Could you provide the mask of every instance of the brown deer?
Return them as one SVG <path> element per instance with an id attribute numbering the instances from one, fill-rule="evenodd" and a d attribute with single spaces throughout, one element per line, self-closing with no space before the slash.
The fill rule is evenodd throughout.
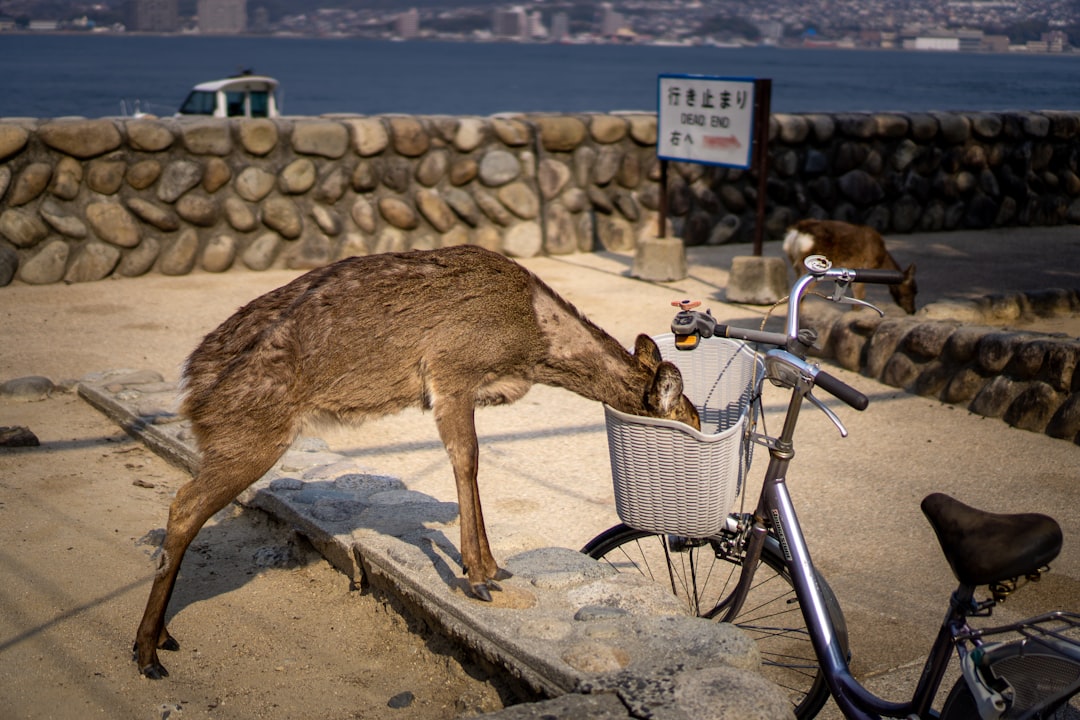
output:
<path id="1" fill-rule="evenodd" d="M 171 506 L 157 570 L 134 645 L 140 673 L 154 679 L 167 675 L 156 650 L 179 648 L 165 627 L 164 616 L 184 553 L 205 522 L 272 467 L 298 433 L 304 418 L 323 417 L 356 422 L 415 406 L 431 409 L 454 472 L 460 514 L 462 567 L 474 596 L 488 601 L 502 574 L 489 549 L 477 487 L 478 443 L 473 419 L 476 406 L 514 402 L 536 382 L 561 387 L 628 413 L 679 420 L 699 429 L 698 413 L 684 394 L 680 370 L 661 359 L 657 346 L 646 334 L 638 337 L 633 355 L 520 264 L 472 245 L 445 249 L 349 258 L 308 273 L 250 302 L 208 335 L 186 361 L 183 411 L 189 418 L 202 455 L 198 475 L 179 490 Z"/>
<path id="2" fill-rule="evenodd" d="M 790 227 L 783 241 L 783 249 L 798 276 L 804 274 L 803 261 L 808 255 L 825 255 L 836 267 L 887 269 L 902 270 L 886 249 L 883 238 L 877 231 L 870 227 L 829 220 L 805 219 Z M 887 286 L 897 304 L 908 314 L 914 314 L 917 289 L 915 277 L 915 265 L 911 264 L 903 270 L 904 278 L 902 283 Z M 853 295 L 859 299 L 865 299 L 865 285 L 857 282 L 853 287 Z"/>

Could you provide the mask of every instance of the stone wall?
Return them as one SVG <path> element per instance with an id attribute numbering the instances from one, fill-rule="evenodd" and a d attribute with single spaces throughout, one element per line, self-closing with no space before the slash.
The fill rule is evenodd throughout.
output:
<path id="1" fill-rule="evenodd" d="M 472 242 L 513 256 L 632 249 L 641 236 L 657 232 L 660 193 L 654 113 L 474 117 L 396 116 L 216 120 L 184 118 L 0 119 L 0 284 L 92 281 L 112 275 L 133 276 L 152 271 L 179 276 L 198 267 L 215 273 L 231 268 L 314 267 L 348 255 Z M 1080 222 L 1080 112 L 773 115 L 770 126 L 767 238 L 778 237 L 786 226 L 800 217 L 834 217 L 901 232 Z M 691 245 L 752 239 L 758 184 L 753 172 L 673 162 L 668 182 L 670 231 Z"/>
<path id="2" fill-rule="evenodd" d="M 962 406 L 981 416 L 1001 419 L 1013 426 L 1080 444 L 1080 340 L 1073 337 L 1019 331 L 967 322 L 960 319 L 930 320 L 917 316 L 880 316 L 871 312 L 840 312 L 832 304 L 818 303 L 802 322 L 817 329 L 822 355 L 832 358 L 840 365 L 906 391 Z M 971 308 L 949 307 L 944 314 L 960 318 L 980 315 L 985 318 L 1066 317 L 1080 313 L 1080 290 L 1047 289 L 1015 294 L 989 296 L 969 303 Z"/>

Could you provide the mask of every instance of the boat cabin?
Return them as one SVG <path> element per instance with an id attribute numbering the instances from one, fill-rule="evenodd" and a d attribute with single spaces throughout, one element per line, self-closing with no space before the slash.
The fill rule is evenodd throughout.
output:
<path id="1" fill-rule="evenodd" d="M 200 115 L 220 118 L 233 117 L 253 117 L 274 118 L 280 116 L 276 99 L 277 80 L 272 77 L 247 74 L 201 83 L 193 88 L 179 109 L 178 115 Z"/>

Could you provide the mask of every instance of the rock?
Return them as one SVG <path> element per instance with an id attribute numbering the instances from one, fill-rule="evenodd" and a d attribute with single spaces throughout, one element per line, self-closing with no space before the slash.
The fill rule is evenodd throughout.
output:
<path id="1" fill-rule="evenodd" d="M 120 133 L 115 124 L 110 120 L 57 120 L 45 123 L 38 128 L 37 136 L 44 144 L 53 149 L 80 159 L 87 159 L 105 154 L 120 147 L 122 140 Z"/>
<path id="2" fill-rule="evenodd" d="M 173 133 L 163 124 L 159 120 L 142 119 L 128 120 L 125 124 L 129 145 L 136 150 L 150 152 L 160 152 L 169 148 L 175 140 Z"/>
<path id="3" fill-rule="evenodd" d="M 127 170 L 125 178 L 129 185 L 136 190 L 143 190 L 149 187 L 160 177 L 162 170 L 160 163 L 155 160 L 144 160 L 133 164 Z"/>
<path id="4" fill-rule="evenodd" d="M 516 156 L 506 151 L 494 150 L 484 155 L 479 164 L 479 177 L 482 183 L 490 187 L 497 187 L 510 182 L 521 175 L 521 165 Z"/>
<path id="5" fill-rule="evenodd" d="M 73 158 L 65 156 L 59 159 L 52 175 L 52 181 L 48 191 L 53 195 L 64 200 L 72 200 L 77 196 L 83 176 L 82 164 Z"/>
<path id="6" fill-rule="evenodd" d="M 231 124 L 214 119 L 196 119 L 184 118 L 180 124 L 180 134 L 185 147 L 192 155 L 206 155 L 227 156 L 232 150 L 232 142 L 230 132 Z"/>
<path id="7" fill-rule="evenodd" d="M 403 158 L 390 158 L 383 163 L 381 175 L 382 183 L 388 188 L 399 194 L 404 194 L 408 192 L 411 184 L 412 176 L 412 169 L 409 161 Z"/>
<path id="8" fill-rule="evenodd" d="M 40 401 L 49 398 L 56 388 L 50 379 L 42 376 L 26 376 L 12 379 L 0 384 L 0 397 L 10 400 L 23 401 Z"/>
<path id="9" fill-rule="evenodd" d="M 69 244 L 59 238 L 55 238 L 46 242 L 39 252 L 21 264 L 18 275 L 21 280 L 29 284 L 49 284 L 57 282 L 63 278 L 70 249 Z"/>
<path id="10" fill-rule="evenodd" d="M 138 225 L 128 210 L 117 202 L 98 202 L 88 205 L 85 212 L 87 220 L 91 228 L 101 239 L 124 248 L 132 248 L 139 244 L 141 237 Z"/>
<path id="11" fill-rule="evenodd" d="M 209 272 L 223 272 L 231 267 L 236 257 L 237 252 L 236 241 L 232 236 L 222 234 L 213 236 L 203 250 L 202 259 L 202 268 Z"/>
<path id="12" fill-rule="evenodd" d="M 478 189 L 473 192 L 473 198 L 477 205 L 490 220 L 501 226 L 507 226 L 513 222 L 513 217 L 497 199 L 489 193 Z"/>
<path id="13" fill-rule="evenodd" d="M 627 121 L 621 117 L 610 115 L 592 115 L 589 122 L 589 132 L 592 138 L 598 143 L 607 144 L 617 143 L 627 135 L 628 129 Z"/>
<path id="14" fill-rule="evenodd" d="M 539 201 L 535 193 L 529 186 L 522 182 L 513 182 L 498 189 L 496 194 L 501 203 L 521 219 L 530 220 L 534 219 L 538 216 L 540 208 Z"/>
<path id="15" fill-rule="evenodd" d="M 65 274 L 64 281 L 69 283 L 97 281 L 109 276 L 119 263 L 121 252 L 117 247 L 99 242 L 88 242 L 78 253 Z"/>
<path id="16" fill-rule="evenodd" d="M 255 214 L 245 202 L 239 198 L 231 197 L 225 199 L 225 203 L 224 207 L 226 220 L 233 229 L 242 232 L 250 232 L 258 227 L 259 221 Z"/>
<path id="17" fill-rule="evenodd" d="M 194 266 L 197 258 L 199 247 L 199 240 L 197 232 L 191 228 L 185 228 L 172 241 L 161 254 L 160 259 L 159 270 L 162 274 L 176 276 L 189 274 Z"/>
<path id="18" fill-rule="evenodd" d="M 362 157 L 370 157 L 381 153 L 389 146 L 389 135 L 383 122 L 377 118 L 349 119 L 342 122 L 351 130 L 353 149 Z"/>
<path id="19" fill-rule="evenodd" d="M 656 118 L 654 114 L 648 115 L 633 115 L 628 118 L 630 137 L 638 144 L 642 146 L 655 146 L 657 137 L 657 125 Z"/>
<path id="20" fill-rule="evenodd" d="M 546 201 L 556 197 L 567 185 L 571 177 L 571 171 L 564 162 L 551 158 L 544 158 L 540 163 L 538 171 L 537 180 L 541 192 Z"/>
<path id="21" fill-rule="evenodd" d="M 237 177 L 235 185 L 238 196 L 250 202 L 259 202 L 270 193 L 274 186 L 276 179 L 274 175 L 260 168 L 252 167 L 246 167 Z"/>
<path id="22" fill-rule="evenodd" d="M 407 157 L 419 157 L 429 150 L 431 142 L 422 123 L 417 118 L 404 116 L 395 116 L 388 119 L 393 147 L 398 153 Z"/>
<path id="23" fill-rule="evenodd" d="M 187 193 L 177 201 L 175 206 L 177 214 L 184 220 L 193 225 L 201 227 L 211 227 L 219 220 L 220 210 L 216 198 L 212 195 L 207 195 L 197 191 Z"/>
<path id="24" fill-rule="evenodd" d="M 126 164 L 122 161 L 111 159 L 97 159 L 88 164 L 86 176 L 86 184 L 94 191 L 103 195 L 111 195 L 116 193 L 121 187 L 126 171 Z"/>
<path id="25" fill-rule="evenodd" d="M 503 252 L 510 257 L 527 258 L 536 256 L 541 250 L 543 240 L 539 224 L 532 222 L 522 222 L 508 229 L 505 235 L 503 243 Z"/>
<path id="26" fill-rule="evenodd" d="M 320 180 L 316 189 L 315 198 L 317 201 L 326 203 L 331 205 L 335 203 L 343 197 L 349 185 L 349 181 L 347 176 L 343 169 L 339 167 L 335 167 Z"/>
<path id="27" fill-rule="evenodd" d="M 158 200 L 168 203 L 173 203 L 182 195 L 200 182 L 203 171 L 202 166 L 195 162 L 188 160 L 180 160 L 172 162 L 166 166 L 160 179 L 157 191 Z"/>
<path id="28" fill-rule="evenodd" d="M 231 180 L 232 172 L 227 163 L 219 157 L 212 157 L 207 160 L 205 167 L 201 183 L 203 191 L 212 194 L 225 185 Z"/>
<path id="29" fill-rule="evenodd" d="M 278 128 L 274 121 L 263 118 L 246 118 L 238 121 L 237 125 L 238 135 L 241 144 L 246 151 L 257 156 L 264 156 L 268 154 L 276 147 L 278 140 Z"/>
<path id="30" fill-rule="evenodd" d="M 453 135 L 452 141 L 455 148 L 461 152 L 466 153 L 473 151 L 487 140 L 488 132 L 488 127 L 484 119 L 469 117 L 458 119 L 456 130 Z"/>
<path id="31" fill-rule="evenodd" d="M 40 442 L 36 435 L 26 427 L 20 426 L 0 426 L 0 447 L 36 447 L 40 445 Z"/>
<path id="32" fill-rule="evenodd" d="M 297 122 L 293 129 L 292 138 L 292 147 L 298 153 L 335 159 L 340 158 L 344 155 L 348 147 L 349 135 L 345 126 L 337 122 L 316 120 L 306 120 Z"/>
<path id="33" fill-rule="evenodd" d="M 449 164 L 448 154 L 442 150 L 433 150 L 424 156 L 418 165 L 416 171 L 416 179 L 423 185 L 430 188 L 436 185 L 442 178 L 445 174 Z"/>
<path id="34" fill-rule="evenodd" d="M 596 161 L 593 165 L 592 170 L 592 178 L 595 183 L 602 186 L 609 184 L 614 178 L 618 171 L 621 163 L 622 156 L 618 148 L 610 146 L 605 146 L 599 150 Z"/>
<path id="35" fill-rule="evenodd" d="M 322 205 L 315 205 L 311 210 L 311 217 L 319 228 L 326 234 L 330 236 L 336 236 L 342 232 L 342 221 L 338 214 L 333 210 Z"/>
<path id="36" fill-rule="evenodd" d="M 476 227 L 480 220 L 480 210 L 473 198 L 465 191 L 458 188 L 450 188 L 443 193 L 443 198 L 452 211 L 465 222 L 472 227 Z"/>
<path id="37" fill-rule="evenodd" d="M 38 197 L 46 188 L 52 176 L 53 168 L 49 163 L 35 162 L 26 166 L 16 178 L 8 201 L 8 206 L 19 206 L 25 204 Z"/>
<path id="38" fill-rule="evenodd" d="M 368 199 L 359 196 L 352 205 L 350 211 L 350 215 L 358 227 L 367 234 L 374 234 L 376 227 L 376 217 L 374 208 Z"/>
<path id="39" fill-rule="evenodd" d="M 448 175 L 451 183 L 455 186 L 462 186 L 474 180 L 479 175 L 479 165 L 472 157 L 456 159 L 450 166 Z"/>
<path id="40" fill-rule="evenodd" d="M 86 238 L 88 232 L 86 225 L 77 217 L 67 214 L 63 209 L 53 202 L 48 200 L 39 205 L 39 213 L 41 217 L 51 228 L 68 237 L 76 239 Z"/>
<path id="41" fill-rule="evenodd" d="M 587 136 L 587 128 L 580 118 L 569 116 L 545 116 L 536 118 L 534 122 L 539 133 L 541 142 L 545 150 L 549 152 L 569 152 L 581 145 Z"/>
<path id="42" fill-rule="evenodd" d="M 419 218 L 415 210 L 405 200 L 394 197 L 379 198 L 377 205 L 381 216 L 389 223 L 395 227 L 405 230 L 412 230 L 419 226 Z"/>
<path id="43" fill-rule="evenodd" d="M 10 284 L 15 276 L 19 266 L 19 256 L 15 251 L 5 246 L 0 245 L 0 288 Z"/>
<path id="44" fill-rule="evenodd" d="M 287 165 L 281 172 L 279 177 L 278 186 L 282 193 L 298 195 L 305 193 L 313 187 L 317 178 L 316 168 L 314 162 L 308 158 L 298 158 Z"/>
<path id="45" fill-rule="evenodd" d="M 263 203 L 262 214 L 262 221 L 265 226 L 277 232 L 286 239 L 294 239 L 299 237 L 303 229 L 303 221 L 300 213 L 296 205 L 292 200 L 282 197 L 273 197 Z"/>
<path id="46" fill-rule="evenodd" d="M 431 223 L 433 227 L 441 233 L 449 231 L 456 221 L 454 213 L 449 206 L 436 191 L 425 188 L 417 192 L 416 196 L 417 206 L 423 216 Z"/>
<path id="47" fill-rule="evenodd" d="M 260 271 L 268 269 L 276 259 L 281 243 L 281 237 L 275 233 L 264 233 L 255 239 L 242 253 L 241 258 L 245 266 L 252 270 Z"/>
<path id="48" fill-rule="evenodd" d="M 115 271 L 120 275 L 126 277 L 136 277 L 146 273 L 152 268 L 160 252 L 160 241 L 155 237 L 149 236 L 144 238 L 138 246 L 124 255 Z"/>
<path id="49" fill-rule="evenodd" d="M 531 140 L 531 133 L 528 126 L 520 120 L 509 118 L 492 118 L 492 128 L 499 140 L 506 145 L 512 147 L 517 147 L 527 145 Z"/>
<path id="50" fill-rule="evenodd" d="M 5 159 L 21 151 L 26 145 L 29 139 L 30 134 L 26 129 L 14 124 L 0 123 L 0 159 Z"/>
<path id="51" fill-rule="evenodd" d="M 9 208 L 0 214 L 0 235 L 18 248 L 27 248 L 32 247 L 44 239 L 48 234 L 48 228 L 38 215 L 26 210 Z"/>

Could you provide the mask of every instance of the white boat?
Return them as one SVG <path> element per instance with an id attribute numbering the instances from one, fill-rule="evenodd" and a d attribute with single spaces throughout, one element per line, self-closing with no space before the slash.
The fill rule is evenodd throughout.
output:
<path id="1" fill-rule="evenodd" d="M 208 116 L 220 118 L 233 117 L 250 117 L 275 118 L 280 116 L 277 98 L 278 81 L 272 77 L 253 74 L 246 70 L 244 73 L 218 80 L 209 81 L 198 84 L 193 88 L 177 112 L 177 116 Z"/>

